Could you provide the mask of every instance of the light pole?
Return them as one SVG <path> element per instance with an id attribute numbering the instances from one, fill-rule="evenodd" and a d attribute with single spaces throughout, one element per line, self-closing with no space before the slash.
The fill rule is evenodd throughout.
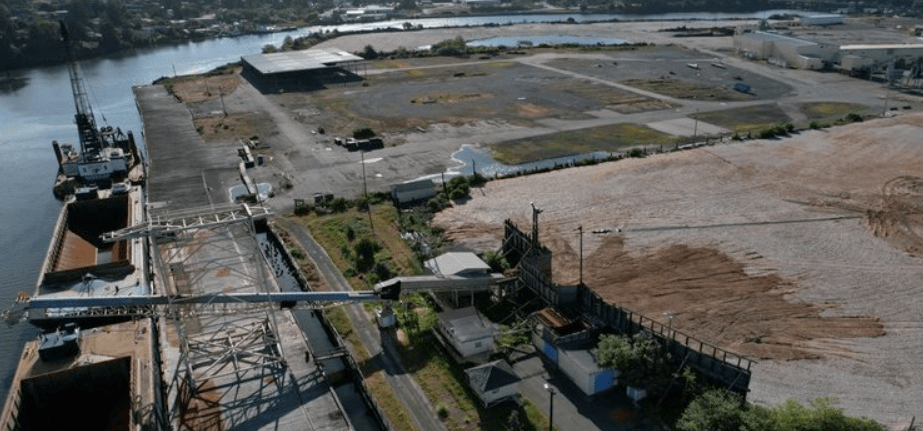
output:
<path id="1" fill-rule="evenodd" d="M 549 426 L 548 430 L 553 431 L 553 402 L 554 396 L 556 392 L 553 386 L 549 385 L 548 383 L 544 383 L 544 388 L 548 391 L 550 395 L 549 402 Z"/>

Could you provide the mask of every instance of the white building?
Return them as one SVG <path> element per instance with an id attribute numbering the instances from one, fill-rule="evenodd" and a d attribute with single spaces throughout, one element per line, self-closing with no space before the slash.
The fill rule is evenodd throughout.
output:
<path id="1" fill-rule="evenodd" d="M 518 383 L 521 379 L 506 361 L 501 360 L 470 368 L 465 371 L 469 384 L 486 408 L 507 399 L 512 399 L 518 397 Z"/>
<path id="2" fill-rule="evenodd" d="M 493 352 L 494 342 L 494 335 L 497 331 L 496 325 L 480 315 L 474 307 L 461 308 L 438 313 L 439 329 L 444 337 L 454 348 L 464 360 L 486 358 Z"/>
<path id="3" fill-rule="evenodd" d="M 792 67 L 815 70 L 823 68 L 825 63 L 834 61 L 838 53 L 838 46 L 830 44 L 813 42 L 779 34 L 759 31 L 735 35 L 735 46 L 738 51 L 751 58 L 765 59 L 772 63 L 785 67 Z"/>
<path id="4" fill-rule="evenodd" d="M 424 179 L 393 185 L 391 190 L 392 198 L 400 205 L 408 203 L 430 199 L 435 196 L 435 185 L 430 179 Z"/>
<path id="5" fill-rule="evenodd" d="M 859 44 L 855 45 L 844 45 L 840 47 L 840 65 L 842 69 L 849 71 L 855 71 L 865 69 L 882 69 L 896 59 L 915 60 L 923 56 L 923 44 L 883 44 L 879 45 Z"/>
<path id="6" fill-rule="evenodd" d="M 425 267 L 435 274 L 447 276 L 451 275 L 463 277 L 486 277 L 490 275 L 491 270 L 490 266 L 471 252 L 448 252 L 429 260 L 424 263 Z"/>
<path id="7" fill-rule="evenodd" d="M 838 14 L 811 14 L 809 15 L 802 15 L 799 19 L 803 25 L 808 25 L 823 26 L 843 24 L 843 16 Z"/>

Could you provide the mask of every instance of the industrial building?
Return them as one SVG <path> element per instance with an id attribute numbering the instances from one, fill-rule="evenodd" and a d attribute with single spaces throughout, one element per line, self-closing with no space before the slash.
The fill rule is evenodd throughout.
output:
<path id="1" fill-rule="evenodd" d="M 243 68 L 242 75 L 252 84 L 264 93 L 271 92 L 300 90 L 301 91 L 324 88 L 326 84 L 360 81 L 359 70 L 364 63 L 362 58 L 338 49 L 309 49 L 303 50 L 245 56 L 241 58 Z"/>
<path id="2" fill-rule="evenodd" d="M 849 74 L 867 74 L 871 75 L 883 72 L 890 68 L 892 73 L 891 81 L 899 80 L 905 69 L 923 56 L 923 44 L 869 44 L 837 45 L 819 42 L 815 42 L 775 33 L 757 31 L 735 35 L 735 49 L 744 56 L 755 59 L 763 59 L 778 66 L 816 70 L 828 67 L 833 67 Z"/>
<path id="3" fill-rule="evenodd" d="M 840 47 L 840 66 L 843 70 L 851 72 L 867 70 L 873 72 L 887 68 L 893 63 L 912 63 L 923 56 L 923 44 L 886 44 L 882 45 L 856 44 L 854 45 L 844 45 Z M 903 69 L 903 67 L 897 67 L 894 69 Z"/>
<path id="4" fill-rule="evenodd" d="M 770 63 L 785 67 L 791 67 L 815 70 L 821 69 L 836 58 L 839 47 L 832 44 L 814 42 L 774 33 L 757 31 L 735 35 L 735 49 L 747 57 L 757 59 L 767 59 Z"/>
<path id="5" fill-rule="evenodd" d="M 462 359 L 467 361 L 482 358 L 486 358 L 493 352 L 494 342 L 494 336 L 497 331 L 496 325 L 480 315 L 474 307 L 465 308 L 446 311 L 438 314 L 439 330 L 445 339 L 456 351 Z"/>
<path id="6" fill-rule="evenodd" d="M 808 14 L 799 16 L 799 20 L 803 25 L 824 26 L 844 24 L 843 16 L 839 14 Z"/>

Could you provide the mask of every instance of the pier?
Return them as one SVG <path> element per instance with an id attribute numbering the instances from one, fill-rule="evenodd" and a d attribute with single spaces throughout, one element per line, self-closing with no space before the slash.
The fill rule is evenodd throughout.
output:
<path id="1" fill-rule="evenodd" d="M 326 352 L 312 352 L 312 343 L 291 312 L 269 302 L 245 307 L 202 307 L 196 304 L 176 304 L 174 313 L 160 316 L 160 347 L 169 421 L 176 430 L 185 428 L 303 430 L 346 430 L 369 427 L 353 424 L 333 385 L 328 381 L 322 361 L 310 359 Z M 181 226 L 193 220 L 205 221 L 200 225 L 176 230 L 168 235 L 150 235 L 154 290 L 170 295 L 240 295 L 248 297 L 282 291 L 261 248 L 257 226 L 265 226 L 265 221 L 250 217 L 225 217 L 243 205 L 230 202 L 229 187 L 240 184 L 236 147 L 204 142 L 196 131 L 186 105 L 178 102 L 161 86 L 135 87 L 138 107 L 144 122 L 144 134 L 149 156 L 148 200 L 151 220 Z M 269 210 L 255 205 L 253 213 Z"/>

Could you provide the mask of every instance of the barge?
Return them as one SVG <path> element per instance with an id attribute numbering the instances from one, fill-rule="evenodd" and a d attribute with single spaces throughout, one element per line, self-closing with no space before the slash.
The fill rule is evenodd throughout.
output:
<path id="1" fill-rule="evenodd" d="M 43 330 L 38 339 L 26 343 L 0 418 L 0 426 L 6 430 L 57 430 L 75 426 L 74 419 L 79 419 L 82 428 L 132 431 L 163 429 L 156 328 L 151 317 L 132 317 L 130 313 L 112 314 L 85 306 L 28 310 L 28 321 Z M 61 22 L 61 32 L 70 60 L 70 77 L 75 103 L 79 145 L 52 142 L 59 167 L 52 193 L 63 203 L 32 297 L 61 299 L 95 297 L 115 297 L 151 294 L 146 269 L 147 252 L 145 239 L 128 239 L 111 243 L 103 241 L 102 234 L 142 223 L 145 216 L 145 168 L 142 155 L 131 134 L 112 127 L 97 127 L 65 26 Z M 30 295 L 22 292 L 7 319 L 18 319 Z"/>

